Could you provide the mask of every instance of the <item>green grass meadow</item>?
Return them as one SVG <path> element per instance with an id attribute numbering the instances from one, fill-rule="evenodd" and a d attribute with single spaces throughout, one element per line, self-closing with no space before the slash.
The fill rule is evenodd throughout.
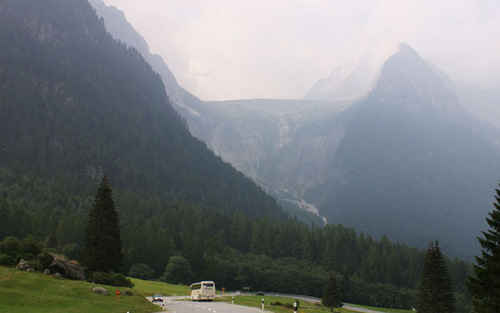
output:
<path id="1" fill-rule="evenodd" d="M 191 291 L 189 286 L 168 284 L 166 283 L 154 281 L 149 281 L 132 278 L 130 278 L 134 284 L 133 290 L 145 296 L 151 296 L 154 294 L 161 294 L 165 296 L 179 296 L 190 295 Z"/>
<path id="2" fill-rule="evenodd" d="M 95 294 L 90 289 L 96 285 L 87 282 L 58 279 L 39 273 L 32 273 L 22 272 L 12 268 L 0 267 L 0 312 L 6 313 L 116 313 L 132 312 L 137 313 L 149 313 L 158 311 L 158 307 L 145 300 L 143 293 L 147 294 L 150 287 L 140 281 L 133 280 L 139 287 L 133 289 L 104 286 L 111 294 L 107 296 Z M 132 290 L 133 296 L 124 295 L 125 290 Z M 123 293 L 119 297 L 114 294 L 117 288 Z M 170 290 L 165 287 L 165 291 Z"/>

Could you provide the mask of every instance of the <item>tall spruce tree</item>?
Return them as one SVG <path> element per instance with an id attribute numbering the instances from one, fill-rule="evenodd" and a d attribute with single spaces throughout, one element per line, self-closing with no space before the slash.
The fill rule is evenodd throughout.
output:
<path id="1" fill-rule="evenodd" d="M 468 287 L 473 299 L 474 313 L 496 313 L 500 312 L 500 189 L 496 189 L 494 208 L 489 214 L 486 220 L 491 229 L 482 233 L 483 237 L 477 237 L 482 248 L 482 255 L 476 258 L 476 264 L 474 266 L 474 276 L 469 277 L 468 283 Z"/>
<path id="2" fill-rule="evenodd" d="M 333 313 L 334 308 L 337 308 L 342 306 L 342 301 L 339 289 L 337 285 L 337 279 L 335 274 L 331 273 L 326 287 L 324 291 L 324 292 L 322 300 L 323 305 L 330 308 Z"/>
<path id="3" fill-rule="evenodd" d="M 424 262 L 424 267 L 422 275 L 422 280 L 418 290 L 417 307 L 418 313 L 451 313 L 455 312 L 455 300 L 451 280 L 445 260 L 440 250 L 438 241 L 431 243 L 431 244 L 427 251 Z"/>
<path id="4" fill-rule="evenodd" d="M 98 189 L 93 207 L 90 209 L 86 234 L 85 250 L 83 260 L 88 269 L 93 272 L 118 272 L 122 264 L 122 247 L 120 235 L 119 218 L 112 197 L 112 190 L 106 177 L 104 177 Z"/>

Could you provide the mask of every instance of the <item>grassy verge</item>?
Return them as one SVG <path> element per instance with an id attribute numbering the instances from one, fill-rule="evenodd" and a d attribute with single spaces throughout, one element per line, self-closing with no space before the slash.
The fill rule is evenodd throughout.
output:
<path id="1" fill-rule="evenodd" d="M 190 289 L 188 286 L 180 285 L 174 285 L 161 282 L 143 280 L 132 278 L 130 278 L 134 284 L 133 290 L 138 293 L 144 296 L 150 296 L 154 294 L 161 294 L 167 296 L 179 296 L 190 295 Z"/>
<path id="2" fill-rule="evenodd" d="M 235 300 L 235 304 L 253 307 L 261 308 L 261 299 L 264 298 L 265 304 L 265 310 L 277 313 L 289 313 L 294 311 L 290 308 L 285 305 L 292 305 L 295 300 L 291 298 L 268 296 L 236 296 L 234 300 Z M 308 302 L 304 301 L 300 301 L 299 313 L 331 313 L 330 309 L 322 305 Z M 229 297 L 223 297 L 218 299 L 218 301 L 231 302 L 233 298 Z M 337 309 L 333 312 L 344 313 L 349 313 L 354 312 L 344 309 Z M 272 305 L 278 302 L 282 305 Z"/>
<path id="3" fill-rule="evenodd" d="M 110 295 L 106 296 L 93 293 L 90 289 L 96 285 L 87 282 L 58 279 L 38 273 L 30 273 L 22 272 L 12 268 L 0 267 L 0 313 L 87 313 L 122 313 L 126 312 L 143 313 L 157 312 L 159 308 L 145 300 L 143 296 L 132 289 L 134 295 L 130 296 L 122 295 L 129 288 L 117 288 L 123 293 L 119 298 L 115 293 L 116 287 L 101 286 L 109 290 Z"/>
<path id="4" fill-rule="evenodd" d="M 415 311 L 410 310 L 398 309 L 384 308 L 368 306 L 352 304 L 349 304 L 350 306 L 355 307 L 364 308 L 369 309 L 375 311 L 391 313 L 412 313 Z"/>

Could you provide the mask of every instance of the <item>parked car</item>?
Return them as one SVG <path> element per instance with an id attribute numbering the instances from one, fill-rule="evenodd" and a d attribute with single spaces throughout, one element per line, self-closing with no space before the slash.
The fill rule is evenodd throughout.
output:
<path id="1" fill-rule="evenodd" d="M 153 294 L 152 301 L 153 303 L 158 302 L 162 302 L 163 304 L 163 295 L 159 294 L 155 294 L 154 296 Z"/>

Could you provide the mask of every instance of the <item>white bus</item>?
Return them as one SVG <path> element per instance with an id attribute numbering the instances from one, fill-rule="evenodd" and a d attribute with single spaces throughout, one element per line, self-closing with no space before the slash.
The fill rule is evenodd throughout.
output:
<path id="1" fill-rule="evenodd" d="M 203 281 L 191 284 L 191 298 L 193 301 L 208 300 L 214 300 L 215 298 L 216 293 L 215 284 L 213 281 Z"/>

